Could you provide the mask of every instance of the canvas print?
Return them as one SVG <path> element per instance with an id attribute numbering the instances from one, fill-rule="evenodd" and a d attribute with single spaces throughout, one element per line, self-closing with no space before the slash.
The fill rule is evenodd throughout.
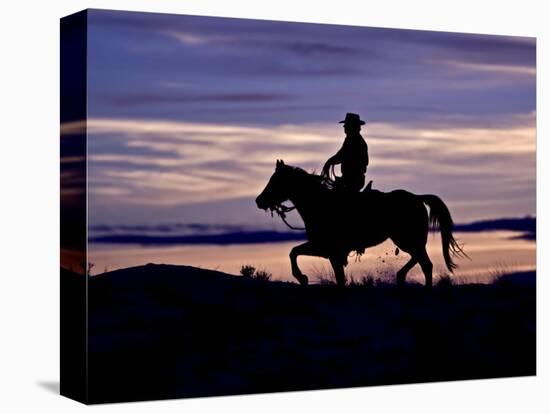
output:
<path id="1" fill-rule="evenodd" d="M 536 39 L 523 37 L 100 10 L 87 10 L 61 19 L 61 394 L 89 403 L 275 392 L 536 375 Z"/>

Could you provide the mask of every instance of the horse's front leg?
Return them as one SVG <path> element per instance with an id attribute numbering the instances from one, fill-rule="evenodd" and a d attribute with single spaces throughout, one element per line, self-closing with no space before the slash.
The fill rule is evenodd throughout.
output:
<path id="1" fill-rule="evenodd" d="M 290 258 L 292 273 L 294 277 L 298 280 L 301 285 L 308 285 L 308 280 L 307 276 L 303 274 L 298 266 L 297 257 L 301 255 L 314 256 L 321 256 L 314 248 L 313 244 L 309 241 L 292 248 L 289 256 Z"/>

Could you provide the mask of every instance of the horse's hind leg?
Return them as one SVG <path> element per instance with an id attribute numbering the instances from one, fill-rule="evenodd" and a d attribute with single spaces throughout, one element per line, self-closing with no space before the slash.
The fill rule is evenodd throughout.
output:
<path id="1" fill-rule="evenodd" d="M 426 281 L 425 285 L 428 289 L 432 287 L 432 277 L 433 265 L 425 249 L 425 247 L 420 253 L 419 251 L 418 260 L 419 262 L 423 272 L 425 276 L 425 281 Z"/>
<path id="2" fill-rule="evenodd" d="M 340 259 L 336 257 L 330 257 L 329 259 L 334 271 L 336 280 L 338 286 L 343 287 L 345 286 L 346 282 L 345 274 L 344 269 L 344 264 L 341 259 Z"/>
<path id="3" fill-rule="evenodd" d="M 407 273 L 418 263 L 418 261 L 416 257 L 412 256 L 410 260 L 397 272 L 397 283 L 398 285 L 402 285 L 404 284 Z"/>

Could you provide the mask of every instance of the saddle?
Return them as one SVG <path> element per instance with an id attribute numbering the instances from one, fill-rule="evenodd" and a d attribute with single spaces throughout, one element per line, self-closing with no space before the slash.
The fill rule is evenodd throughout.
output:
<path id="1" fill-rule="evenodd" d="M 350 193 L 350 192 L 346 190 L 344 186 L 342 177 L 335 177 L 333 190 L 339 192 L 343 192 Z M 372 191 L 373 180 L 370 180 L 365 188 L 360 191 L 359 193 L 366 193 L 364 192 Z"/>

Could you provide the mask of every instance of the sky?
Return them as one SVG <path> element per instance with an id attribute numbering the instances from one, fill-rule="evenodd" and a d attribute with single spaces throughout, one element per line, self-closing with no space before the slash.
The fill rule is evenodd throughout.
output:
<path id="1" fill-rule="evenodd" d="M 326 159 L 339 150 L 345 136 L 339 122 L 349 112 L 359 113 L 366 122 L 362 133 L 369 146 L 370 162 L 366 178 L 382 191 L 403 188 L 413 192 L 438 194 L 448 205 L 456 222 L 503 217 L 535 215 L 536 85 L 535 38 L 530 38 L 329 25 L 92 10 L 88 20 L 88 177 L 90 226 L 193 224 L 208 226 L 242 224 L 257 228 L 272 228 L 281 224 L 255 207 L 254 200 L 273 173 L 276 158 L 311 171 L 320 171 Z M 62 135 L 81 128 L 82 122 L 74 121 L 62 125 Z"/>

